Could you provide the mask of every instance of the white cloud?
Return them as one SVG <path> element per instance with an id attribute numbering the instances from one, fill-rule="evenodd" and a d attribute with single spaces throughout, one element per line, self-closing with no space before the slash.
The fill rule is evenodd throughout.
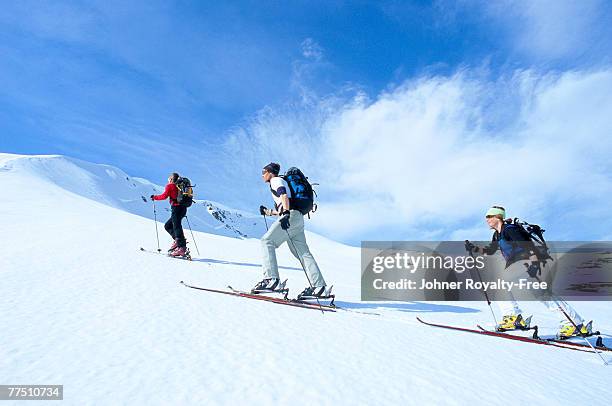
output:
<path id="1" fill-rule="evenodd" d="M 513 47 L 518 51 L 540 59 L 568 57 L 583 55 L 593 44 L 601 33 L 607 31 L 606 12 L 602 15 L 601 10 L 603 9 L 601 0 L 584 0 L 580 1 L 566 0 L 541 0 L 527 1 L 505 0 L 485 3 L 481 5 L 487 11 L 483 14 L 492 19 L 497 27 L 510 33 L 509 39 Z"/>
<path id="2" fill-rule="evenodd" d="M 308 59 L 312 59 L 318 61 L 322 59 L 323 55 L 323 49 L 314 39 L 310 38 L 306 38 L 301 44 L 302 55 Z"/>
<path id="3" fill-rule="evenodd" d="M 359 95 L 345 102 L 332 98 L 322 100 L 317 104 L 290 106 L 283 111 L 267 110 L 234 135 L 231 148 L 237 155 L 251 161 L 251 167 L 275 157 L 287 165 L 301 165 L 311 177 L 320 183 L 321 211 L 313 217 L 312 224 L 318 230 L 339 239 L 377 238 L 371 233 L 384 227 L 406 229 L 405 238 L 418 238 L 427 230 L 445 230 L 438 235 L 462 239 L 450 230 L 458 228 L 472 230 L 490 204 L 506 204 L 509 216 L 526 216 L 533 221 L 558 221 L 565 216 L 595 216 L 609 206 L 608 197 L 612 191 L 609 158 L 612 152 L 612 102 L 608 96 L 612 90 L 612 69 L 542 75 L 529 71 L 517 71 L 513 75 L 493 81 L 466 70 L 449 77 L 425 77 L 407 82 L 372 101 Z"/>

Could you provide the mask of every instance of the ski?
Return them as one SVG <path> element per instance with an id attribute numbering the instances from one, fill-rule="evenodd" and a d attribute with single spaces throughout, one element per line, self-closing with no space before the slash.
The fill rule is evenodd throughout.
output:
<path id="1" fill-rule="evenodd" d="M 282 283 L 283 289 L 277 291 L 265 292 L 268 293 L 284 294 L 283 299 L 294 303 L 298 303 L 307 305 L 314 306 L 318 309 L 320 304 L 311 302 L 305 300 L 295 299 L 289 299 L 288 294 L 289 290 L 285 288 L 286 280 Z M 241 291 L 234 288 L 228 285 L 227 288 L 234 293 L 245 295 L 262 295 L 249 292 Z M 320 307 L 323 308 L 337 309 L 333 302 L 335 297 L 328 297 L 320 299 L 323 300 L 331 298 L 333 300 L 327 304 L 321 304 Z M 308 299 L 311 300 L 316 300 L 314 299 Z"/>
<path id="2" fill-rule="evenodd" d="M 292 306 L 322 311 L 333 312 L 341 311 L 372 316 L 381 316 L 380 313 L 366 311 L 362 311 L 344 307 L 340 307 L 332 303 L 320 305 L 316 303 L 287 298 L 285 292 L 275 292 L 277 293 L 281 293 L 285 296 L 281 298 L 266 296 L 262 294 L 255 294 L 238 290 L 228 286 L 228 290 L 221 290 L 201 287 L 190 285 L 180 280 L 181 284 L 190 288 L 199 290 L 241 297 Z"/>
<path id="3" fill-rule="evenodd" d="M 572 346 L 572 347 L 589 349 L 590 351 L 591 347 L 586 344 L 573 342 L 568 339 L 561 340 L 556 338 L 538 338 L 541 340 L 546 341 L 552 344 L 563 346 Z M 612 348 L 605 346 L 601 337 L 598 337 L 593 347 L 597 349 L 597 350 L 608 351 L 612 352 Z M 486 329 L 479 325 L 477 326 L 480 330 L 488 332 L 492 332 Z M 577 336 L 571 338 L 581 338 Z M 590 336 L 587 336 L 590 337 L 597 334 L 594 334 Z"/>
<path id="4" fill-rule="evenodd" d="M 201 287 L 190 285 L 180 280 L 181 284 L 189 288 L 210 292 L 251 299 L 264 301 L 284 305 L 327 312 L 336 312 L 336 307 L 325 305 L 318 306 L 320 305 L 298 301 L 294 299 L 278 298 L 262 295 L 248 293 L 235 290 L 221 290 Z"/>
<path id="5" fill-rule="evenodd" d="M 340 311 L 352 313 L 361 314 L 372 316 L 380 316 L 382 314 L 368 311 L 362 311 L 344 307 L 338 306 L 335 303 L 335 295 L 330 295 L 319 298 L 321 304 L 319 308 L 319 303 L 312 302 L 313 300 L 317 300 L 313 297 L 309 297 L 306 299 L 291 299 L 287 298 L 288 289 L 284 289 L 283 291 L 279 291 L 271 292 L 269 293 L 280 293 L 284 294 L 284 299 L 281 300 L 287 300 L 293 303 L 304 304 L 312 307 L 316 309 L 320 309 L 320 307 L 324 309 L 332 309 L 335 311 Z M 228 285 L 228 289 L 229 289 L 234 293 L 248 295 L 254 295 L 251 293 L 238 290 Z M 329 303 L 324 304 L 321 302 L 332 299 Z M 283 283 L 283 287 L 286 282 L 286 279 Z"/>
<path id="6" fill-rule="evenodd" d="M 188 255 L 175 257 L 163 252 L 164 251 L 150 250 L 146 249 L 142 247 L 140 247 L 140 251 L 155 254 L 161 255 L 170 258 L 186 260 L 191 261 L 192 259 L 191 255 L 189 253 L 187 254 Z"/>
<path id="7" fill-rule="evenodd" d="M 566 345 L 568 342 L 561 342 L 561 343 L 544 339 L 538 339 L 490 331 L 478 326 L 478 329 L 474 329 L 427 322 L 417 317 L 417 320 L 421 323 L 429 326 L 470 333 L 496 337 L 512 340 L 561 348 L 572 350 L 592 353 L 593 352 L 589 346 L 573 343 L 574 345 Z M 610 351 L 612 349 L 605 347 L 597 347 L 598 350 Z"/>

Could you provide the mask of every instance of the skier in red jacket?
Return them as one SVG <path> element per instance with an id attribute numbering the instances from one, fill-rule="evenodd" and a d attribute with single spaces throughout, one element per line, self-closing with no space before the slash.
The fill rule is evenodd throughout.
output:
<path id="1" fill-rule="evenodd" d="M 164 200 L 169 198 L 171 206 L 171 216 L 165 224 L 165 229 L 173 239 L 174 242 L 168 251 L 170 256 L 178 257 L 187 255 L 188 251 L 186 247 L 186 241 L 182 226 L 182 218 L 186 216 L 187 207 L 178 203 L 177 199 L 179 190 L 176 183 L 179 178 L 179 173 L 171 173 L 168 178 L 168 182 L 163 193 L 159 195 L 152 195 L 149 197 L 153 200 Z"/>

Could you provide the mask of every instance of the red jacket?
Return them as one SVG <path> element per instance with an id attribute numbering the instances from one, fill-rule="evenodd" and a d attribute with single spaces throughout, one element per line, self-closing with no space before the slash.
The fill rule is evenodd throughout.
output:
<path id="1" fill-rule="evenodd" d="M 159 195 L 154 195 L 153 198 L 155 200 L 164 200 L 168 198 L 170 198 L 170 204 L 173 206 L 179 206 L 179 203 L 177 202 L 178 192 L 178 188 L 175 183 L 171 183 L 167 184 L 163 193 Z"/>

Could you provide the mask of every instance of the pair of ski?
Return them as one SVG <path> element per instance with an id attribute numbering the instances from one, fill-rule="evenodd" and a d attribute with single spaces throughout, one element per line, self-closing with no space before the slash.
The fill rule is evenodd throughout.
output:
<path id="1" fill-rule="evenodd" d="M 273 297 L 266 294 L 241 291 L 227 285 L 227 290 L 221 290 L 190 285 L 182 281 L 179 282 L 184 286 L 193 289 L 209 292 L 257 300 L 265 301 L 271 303 L 327 312 L 335 312 L 340 311 L 352 313 L 362 314 L 370 316 L 382 316 L 378 313 L 369 311 L 362 311 L 351 308 L 337 306 L 334 302 L 336 296 L 329 294 L 331 287 L 328 292 L 328 296 L 322 298 L 317 298 L 313 297 L 305 299 L 291 299 L 287 297 L 288 289 L 284 289 L 280 291 L 268 292 L 269 293 L 282 293 L 283 297 Z M 330 303 L 323 303 L 320 301 L 331 299 Z M 312 302 L 317 299 L 320 300 L 317 302 Z"/>
<path id="2" fill-rule="evenodd" d="M 173 258 L 191 261 L 192 259 L 191 255 L 190 254 L 187 250 L 187 254 L 183 256 L 175 256 L 162 252 L 164 251 L 158 250 L 151 250 L 140 247 L 140 251 L 150 253 L 157 254 L 169 257 L 169 258 Z"/>
<path id="3" fill-rule="evenodd" d="M 327 312 L 336 312 L 337 308 L 334 303 L 335 295 L 328 295 L 324 298 L 320 298 L 320 300 L 326 299 L 331 299 L 331 302 L 325 304 L 313 302 L 311 301 L 318 298 L 298 299 L 292 299 L 288 298 L 288 289 L 284 288 L 285 283 L 286 281 L 281 284 L 281 289 L 268 292 L 256 293 L 241 291 L 229 286 L 226 288 L 229 290 L 221 290 L 196 286 L 188 284 L 183 281 L 179 282 L 184 286 L 193 289 L 210 292 L 269 302 L 284 305 Z M 280 294 L 284 296 L 278 297 L 269 296 L 269 294 Z"/>
<path id="4" fill-rule="evenodd" d="M 566 340 L 561 340 L 553 338 L 545 338 L 527 337 L 510 334 L 502 332 L 492 331 L 486 329 L 477 324 L 477 329 L 466 328 L 442 324 L 431 323 L 424 321 L 417 316 L 417 320 L 421 323 L 429 326 L 471 333 L 502 338 L 512 340 L 567 349 L 592 353 L 594 348 L 598 351 L 603 351 L 612 352 L 612 348 L 605 346 L 601 337 L 598 337 L 593 349 L 589 344 L 578 343 Z"/>

